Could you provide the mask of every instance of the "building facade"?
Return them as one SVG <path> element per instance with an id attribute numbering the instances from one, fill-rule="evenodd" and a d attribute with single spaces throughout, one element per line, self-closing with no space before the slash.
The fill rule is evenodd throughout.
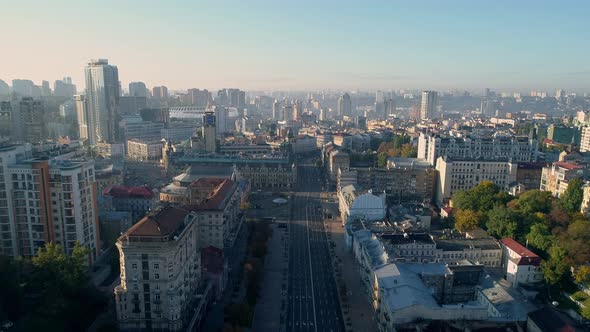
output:
<path id="1" fill-rule="evenodd" d="M 120 91 L 118 72 L 117 66 L 109 65 L 107 59 L 99 59 L 97 60 L 91 60 L 85 68 L 87 109 L 88 119 L 88 137 L 90 145 L 95 145 L 100 142 L 114 143 L 117 138 L 118 121 L 117 121 Z"/>

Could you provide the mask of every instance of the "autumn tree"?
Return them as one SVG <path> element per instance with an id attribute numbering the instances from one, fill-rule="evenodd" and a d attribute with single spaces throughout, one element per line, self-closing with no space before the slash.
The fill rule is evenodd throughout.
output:
<path id="1" fill-rule="evenodd" d="M 481 213 L 472 210 L 466 209 L 468 210 L 459 210 L 455 215 L 455 226 L 459 231 L 463 232 L 475 229 L 475 228 L 479 227 L 482 217 Z"/>
<path id="2" fill-rule="evenodd" d="M 546 251 L 548 250 L 554 240 L 554 236 L 547 225 L 543 223 L 538 223 L 533 225 L 532 225 L 529 232 L 526 236 L 526 238 L 530 245 L 539 250 Z"/>

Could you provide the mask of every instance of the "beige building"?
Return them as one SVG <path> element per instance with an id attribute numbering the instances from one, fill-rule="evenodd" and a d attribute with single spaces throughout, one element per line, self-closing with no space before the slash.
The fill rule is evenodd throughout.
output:
<path id="1" fill-rule="evenodd" d="M 32 158 L 30 145 L 15 145 L 0 148 L 0 190 L 3 194 L 0 198 L 0 253 L 9 256 L 33 256 L 48 242 L 59 243 L 67 253 L 71 255 L 76 241 L 89 248 L 92 261 L 100 254 L 100 248 L 94 167 L 94 162 L 77 159 L 70 159 L 62 156 L 49 159 L 41 158 Z"/>
<path id="2" fill-rule="evenodd" d="M 544 167 L 541 174 L 541 181 L 540 190 L 549 191 L 556 197 L 560 197 L 566 190 L 570 180 L 576 178 L 583 178 L 588 173 L 583 166 L 565 161 L 559 161 L 554 163 L 550 166 Z"/>
<path id="3" fill-rule="evenodd" d="M 163 143 L 160 141 L 156 141 L 148 142 L 140 140 L 135 139 L 127 140 L 127 155 L 130 159 L 139 160 L 158 160 L 162 158 L 162 153 Z"/>
<path id="4" fill-rule="evenodd" d="M 469 160 L 453 159 L 446 157 L 438 157 L 436 165 L 436 169 L 438 173 L 437 183 L 435 197 L 435 203 L 442 206 L 445 201 L 450 199 L 456 192 L 468 190 L 474 187 L 484 181 L 491 181 L 501 188 L 507 190 L 511 183 L 516 181 L 517 169 L 517 164 L 511 161 L 507 160 L 488 161 L 468 159 Z"/>
<path id="5" fill-rule="evenodd" d="M 200 257 L 198 238 L 197 216 L 182 208 L 168 206 L 152 212 L 147 215 L 123 234 L 116 243 L 120 256 L 120 284 L 114 289 L 118 322 L 121 330 L 143 331 L 147 330 L 166 331 L 184 331 L 193 312 L 199 301 L 196 296 L 201 277 Z"/>

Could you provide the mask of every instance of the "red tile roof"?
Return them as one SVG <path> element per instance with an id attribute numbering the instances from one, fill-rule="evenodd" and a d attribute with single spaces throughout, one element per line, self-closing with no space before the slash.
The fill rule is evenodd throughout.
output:
<path id="1" fill-rule="evenodd" d="M 105 196 L 111 196 L 115 198 L 139 198 L 150 199 L 154 198 L 154 194 L 150 188 L 146 187 L 134 187 L 118 186 L 114 186 L 108 187 L 104 189 L 102 194 Z"/>
<path id="2" fill-rule="evenodd" d="M 221 210 L 224 208 L 224 204 L 226 197 L 232 193 L 234 186 L 235 182 L 229 179 L 223 179 L 220 185 L 213 189 L 209 196 L 202 204 L 190 206 L 189 209 L 194 210 Z"/>
<path id="3" fill-rule="evenodd" d="M 126 231 L 120 238 L 129 237 L 161 237 L 170 236 L 176 233 L 183 227 L 185 218 L 189 212 L 181 208 L 173 206 L 167 206 L 155 211 L 149 213 L 138 222 Z"/>
<path id="4" fill-rule="evenodd" d="M 580 169 L 584 168 L 580 165 L 578 165 L 563 161 L 557 161 L 559 162 L 555 162 L 555 166 L 556 166 L 567 169 L 568 170 Z"/>
<path id="5" fill-rule="evenodd" d="M 500 243 L 511 250 L 517 253 L 520 257 L 515 264 L 519 265 L 529 265 L 538 266 L 541 262 L 541 258 L 537 255 L 513 239 L 509 238 L 500 239 Z"/>

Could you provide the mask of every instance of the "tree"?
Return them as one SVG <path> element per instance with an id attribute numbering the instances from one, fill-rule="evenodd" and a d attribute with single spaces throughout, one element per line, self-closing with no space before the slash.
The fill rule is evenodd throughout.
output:
<path id="1" fill-rule="evenodd" d="M 568 265 L 565 261 L 566 253 L 564 249 L 554 244 L 549 250 L 549 254 L 550 258 L 547 260 L 542 262 L 541 265 L 545 280 L 550 284 L 554 285 L 558 284 L 564 280 L 568 271 Z"/>
<path id="2" fill-rule="evenodd" d="M 549 228 L 546 224 L 542 223 L 532 225 L 529 232 L 526 236 L 526 238 L 530 245 L 539 250 L 546 251 L 548 250 L 554 240 L 554 236 L 551 233 Z"/>
<path id="3" fill-rule="evenodd" d="M 489 211 L 496 205 L 505 205 L 510 198 L 506 193 L 501 193 L 498 187 L 492 182 L 488 181 L 484 181 L 468 191 L 460 191 L 455 194 L 452 199 L 453 205 L 455 208 L 462 209 L 469 209 L 474 211 L 485 212 Z"/>
<path id="4" fill-rule="evenodd" d="M 586 283 L 590 282 L 590 266 L 588 265 L 581 265 L 577 270 L 574 275 L 574 278 L 576 282 L 581 283 Z"/>
<path id="5" fill-rule="evenodd" d="M 568 256 L 573 265 L 580 265 L 584 264 L 590 260 L 590 222 L 586 220 L 577 220 L 568 226 L 567 230 L 565 233 L 558 237 L 558 242 L 562 248 L 566 250 L 569 255 Z"/>
<path id="6" fill-rule="evenodd" d="M 387 160 L 388 156 L 387 153 L 383 152 L 380 152 L 377 157 L 377 166 L 380 167 L 386 167 L 387 165 Z"/>
<path id="7" fill-rule="evenodd" d="M 569 181 L 568 186 L 566 190 L 559 200 L 561 206 L 570 213 L 574 213 L 580 211 L 580 207 L 583 199 L 583 184 L 582 180 L 576 178 Z"/>
<path id="8" fill-rule="evenodd" d="M 487 230 L 489 234 L 498 238 L 515 238 L 517 233 L 518 225 L 518 215 L 510 209 L 503 206 L 497 205 L 487 213 L 488 219 L 486 223 Z"/>
<path id="9" fill-rule="evenodd" d="M 518 198 L 514 200 L 509 203 L 509 207 L 525 216 L 538 212 L 544 213 L 548 213 L 551 211 L 553 198 L 551 192 L 546 191 L 534 190 L 530 190 L 521 194 Z"/>
<path id="10" fill-rule="evenodd" d="M 475 229 L 475 228 L 479 227 L 482 217 L 480 213 L 468 209 L 466 210 L 460 210 L 456 212 L 455 219 L 455 226 L 459 231 L 463 232 Z"/>

